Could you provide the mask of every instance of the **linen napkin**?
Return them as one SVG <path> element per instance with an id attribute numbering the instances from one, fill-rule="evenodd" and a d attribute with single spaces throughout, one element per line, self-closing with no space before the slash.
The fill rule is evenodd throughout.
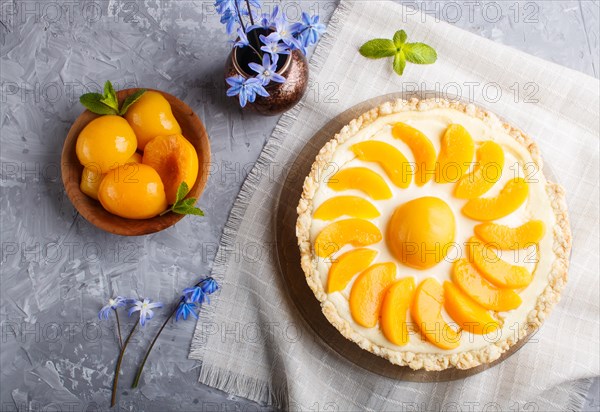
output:
<path id="1" fill-rule="evenodd" d="M 575 410 L 580 408 L 591 378 L 599 375 L 599 209 L 599 80 L 494 43 L 389 1 L 342 1 L 332 16 L 328 29 L 311 58 L 311 88 L 299 105 L 283 115 L 238 196 L 226 226 L 212 273 L 222 283 L 222 292 L 202 314 L 193 339 L 190 357 L 201 361 L 199 381 L 229 393 L 283 409 L 318 410 Z M 462 95 L 510 120 L 536 139 L 555 179 L 566 188 L 573 235 L 573 248 L 569 280 L 561 300 L 532 341 L 499 365 L 465 379 L 443 383 L 414 383 L 385 378 L 354 365 L 323 344 L 303 321 L 286 293 L 274 251 L 275 211 L 286 172 L 308 140 L 335 116 L 362 101 L 385 94 L 417 88 Z M 371 38 L 389 38 L 400 28 L 406 29 L 410 41 L 421 41 L 434 46 L 440 58 L 430 66 L 408 66 L 403 77 L 394 74 L 389 60 L 368 60 L 359 55 L 358 47 Z"/>

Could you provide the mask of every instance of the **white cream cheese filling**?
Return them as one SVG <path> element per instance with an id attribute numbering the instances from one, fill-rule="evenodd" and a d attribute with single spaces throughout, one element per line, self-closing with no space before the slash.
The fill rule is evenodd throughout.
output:
<path id="1" fill-rule="evenodd" d="M 370 139 L 386 142 L 398 148 L 410 162 L 416 161 L 408 145 L 392 136 L 392 126 L 397 122 L 403 122 L 419 130 L 427 136 L 439 154 L 441 138 L 449 124 L 458 123 L 467 129 L 476 145 L 491 139 L 504 149 L 505 161 L 500 180 L 483 197 L 495 197 L 510 179 L 518 176 L 524 177 L 529 184 L 529 195 L 527 200 L 518 210 L 494 223 L 516 227 L 534 219 L 543 221 L 546 230 L 537 250 L 533 247 L 517 251 L 497 251 L 501 258 L 514 265 L 521 265 L 534 272 L 533 280 L 530 285 L 518 292 L 523 301 L 520 307 L 511 311 L 498 313 L 498 317 L 503 320 L 503 327 L 487 335 L 477 335 L 462 331 L 459 348 L 452 350 L 443 350 L 424 340 L 413 326 L 408 345 L 396 346 L 385 338 L 378 325 L 373 328 L 364 328 L 354 321 L 350 312 L 348 299 L 355 277 L 343 291 L 328 294 L 327 299 L 334 304 L 340 316 L 350 323 L 352 328 L 377 345 L 394 350 L 421 353 L 456 353 L 481 348 L 512 336 L 517 337 L 519 329 L 526 321 L 528 313 L 535 308 L 536 301 L 548 282 L 548 278 L 554 259 L 552 229 L 555 223 L 555 217 L 546 189 L 546 179 L 536 165 L 527 149 L 500 128 L 492 128 L 481 120 L 454 109 L 439 108 L 420 112 L 402 112 L 380 117 L 337 147 L 330 162 L 319 174 L 319 185 L 313 198 L 313 213 L 325 200 L 342 195 L 355 195 L 368 198 L 364 193 L 353 190 L 336 192 L 325 183 L 341 168 L 361 166 L 374 170 L 385 180 L 393 195 L 391 199 L 379 200 L 367 199 L 380 211 L 380 216 L 371 220 L 381 231 L 383 238 L 379 243 L 366 247 L 379 251 L 374 263 L 393 262 L 397 264 L 397 278 L 413 276 L 417 285 L 430 276 L 442 283 L 450 278 L 453 261 L 458 257 L 464 257 L 464 247 L 454 248 L 443 261 L 430 269 L 420 270 L 409 267 L 398 261 L 389 251 L 384 239 L 388 222 L 395 209 L 408 201 L 427 196 L 434 196 L 444 200 L 454 213 L 456 224 L 455 243 L 462 246 L 474 233 L 473 228 L 481 222 L 469 219 L 460 212 L 467 200 L 453 197 L 454 183 L 439 184 L 432 180 L 420 188 L 412 181 L 408 188 L 402 189 L 393 184 L 383 169 L 376 163 L 360 161 L 350 149 L 353 144 Z M 328 259 L 316 257 L 318 272 L 325 291 L 331 260 L 352 249 L 352 245 L 346 245 Z M 319 232 L 333 222 L 312 219 L 310 234 L 312 246 Z M 454 323 L 443 309 L 441 314 L 449 324 Z"/>

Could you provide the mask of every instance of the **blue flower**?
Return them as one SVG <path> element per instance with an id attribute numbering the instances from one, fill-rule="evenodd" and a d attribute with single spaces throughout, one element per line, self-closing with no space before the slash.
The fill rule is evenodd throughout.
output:
<path id="1" fill-rule="evenodd" d="M 273 57 L 279 54 L 289 54 L 290 52 L 288 48 L 284 44 L 280 43 L 278 39 L 270 38 L 273 33 L 267 37 L 263 35 L 259 35 L 260 41 L 265 45 L 261 47 L 261 50 L 265 52 L 270 53 Z"/>
<path id="2" fill-rule="evenodd" d="M 198 319 L 198 315 L 196 311 L 197 307 L 195 303 L 188 299 L 180 302 L 175 315 L 175 320 L 178 321 L 181 317 L 185 320 L 187 320 L 188 316 L 191 315 L 196 319 Z"/>
<path id="3" fill-rule="evenodd" d="M 239 97 L 240 106 L 243 107 L 249 102 L 254 102 L 257 94 L 265 97 L 269 96 L 268 92 L 264 88 L 261 81 L 255 78 L 250 78 L 246 79 L 239 75 L 235 75 L 226 79 L 226 81 L 231 87 L 226 91 L 227 96 L 233 96 L 238 95 Z"/>
<path id="4" fill-rule="evenodd" d="M 204 293 L 208 294 L 212 294 L 213 293 L 219 289 L 219 287 L 216 281 L 211 277 L 207 277 L 200 282 L 200 286 Z"/>
<path id="5" fill-rule="evenodd" d="M 304 47 L 307 47 L 318 42 L 320 35 L 324 33 L 326 29 L 325 25 L 319 23 L 319 16 L 317 15 L 310 17 L 307 12 L 302 12 L 302 22 L 295 23 L 292 25 L 292 29 L 299 41 L 300 40 Z"/>
<path id="6" fill-rule="evenodd" d="M 298 39 L 297 44 L 290 48 L 293 50 L 296 49 L 302 52 L 302 54 L 307 55 L 307 49 L 302 42 L 302 39 Z"/>
<path id="7" fill-rule="evenodd" d="M 284 15 L 283 14 L 276 19 L 275 20 L 275 31 L 267 36 L 273 41 L 280 40 L 284 42 L 288 47 L 297 46 L 298 40 L 294 36 L 294 32 L 292 28 L 288 23 Z"/>
<path id="8" fill-rule="evenodd" d="M 99 318 L 100 320 L 104 319 L 107 320 L 109 316 L 110 311 L 126 305 L 132 301 L 132 299 L 121 297 L 123 296 L 117 296 L 117 297 L 109 299 L 107 305 L 103 306 L 99 312 Z"/>
<path id="9" fill-rule="evenodd" d="M 249 63 L 249 67 L 259 75 L 255 77 L 261 81 L 264 87 L 272 81 L 279 83 L 285 82 L 285 78 L 282 76 L 276 73 L 277 67 L 278 55 L 274 55 L 273 60 L 273 64 L 271 64 L 271 60 L 270 55 L 265 53 L 263 56 L 262 65 L 255 63 Z"/>
<path id="10" fill-rule="evenodd" d="M 238 16 L 236 12 L 233 10 L 228 9 L 224 11 L 224 12 L 221 16 L 220 21 L 221 23 L 226 25 L 226 30 L 229 35 L 233 32 L 234 25 L 238 24 L 239 22 Z"/>
<path id="11" fill-rule="evenodd" d="M 247 30 L 248 32 L 254 29 L 260 28 L 263 29 L 268 29 L 274 26 L 279 10 L 278 4 L 277 6 L 276 4 L 270 16 L 268 13 L 262 13 L 259 24 L 255 24 L 248 27 Z"/>
<path id="12" fill-rule="evenodd" d="M 256 14 L 253 9 L 249 9 L 243 4 L 246 0 L 216 0 L 214 5 L 216 10 L 221 17 L 220 22 L 226 25 L 226 30 L 228 34 L 234 33 L 234 27 L 236 24 L 242 26 L 242 22 L 240 20 L 241 16 L 248 16 L 252 14 L 253 18 Z M 260 0 L 249 0 L 250 5 L 255 7 L 260 8 Z"/>
<path id="13" fill-rule="evenodd" d="M 160 302 L 155 302 L 151 303 L 151 300 L 147 298 L 144 298 L 143 301 L 137 300 L 134 302 L 134 306 L 130 308 L 128 313 L 130 317 L 134 313 L 140 311 L 139 317 L 140 315 L 139 323 L 144 327 L 147 321 L 153 318 L 154 314 L 153 309 L 158 308 L 162 308 L 163 304 Z"/>
<path id="14" fill-rule="evenodd" d="M 214 293 L 219 287 L 216 281 L 211 277 L 207 277 L 202 280 L 192 287 L 184 289 L 183 292 L 182 301 L 186 301 L 200 305 L 209 300 L 207 295 Z"/>
<path id="15" fill-rule="evenodd" d="M 241 0 L 216 0 L 215 4 L 214 5 L 218 13 L 221 14 L 225 13 L 227 11 L 233 11 L 235 14 L 235 7 L 240 5 Z"/>
<path id="16" fill-rule="evenodd" d="M 237 31 L 239 38 L 234 44 L 234 47 L 238 47 L 241 48 L 249 45 L 249 41 L 245 32 L 240 28 L 238 28 Z"/>
<path id="17" fill-rule="evenodd" d="M 183 298 L 190 301 L 194 303 L 201 304 L 205 301 L 206 298 L 205 293 L 200 286 L 195 286 L 193 287 L 184 289 L 183 292 Z"/>

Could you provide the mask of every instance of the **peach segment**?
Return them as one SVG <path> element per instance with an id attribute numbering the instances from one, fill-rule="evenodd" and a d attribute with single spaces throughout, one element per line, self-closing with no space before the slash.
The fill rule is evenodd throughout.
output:
<path id="1" fill-rule="evenodd" d="M 142 158 L 143 160 L 142 154 L 136 152 L 125 162 L 128 163 L 142 163 Z"/>
<path id="2" fill-rule="evenodd" d="M 384 336 L 391 342 L 398 346 L 402 346 L 408 344 L 409 332 L 407 322 L 407 314 L 412 302 L 412 299 L 415 288 L 415 282 L 413 277 L 407 277 L 399 280 L 392 284 L 387 290 L 382 303 L 380 324 Z"/>
<path id="3" fill-rule="evenodd" d="M 491 189 L 494 184 L 500 179 L 504 165 L 504 153 L 501 147 L 496 143 L 492 141 L 485 141 L 477 151 L 477 162 L 472 171 L 458 180 L 454 193 L 456 197 L 463 199 L 471 199 L 479 197 Z"/>
<path id="4" fill-rule="evenodd" d="M 367 328 L 375 327 L 378 321 L 383 298 L 386 290 L 391 283 L 395 280 L 396 272 L 396 264 L 389 262 L 372 265 L 358 276 L 352 287 L 349 299 L 350 312 L 354 320 L 360 325 Z"/>
<path id="5" fill-rule="evenodd" d="M 139 150 L 144 150 L 147 143 L 155 137 L 182 133 L 182 130 L 174 116 L 169 102 L 160 92 L 148 90 L 128 109 L 124 117 L 131 126 L 134 131 L 137 138 L 137 145 Z"/>
<path id="6" fill-rule="evenodd" d="M 96 118 L 87 124 L 82 130 L 77 138 L 76 145 L 76 154 L 81 164 L 85 167 L 95 167 L 100 169 L 101 173 L 105 174 L 110 170 L 124 164 L 136 150 L 138 142 L 135 132 L 130 126 L 124 118 L 116 115 L 105 115 Z"/>
<path id="7" fill-rule="evenodd" d="M 375 206 L 365 199 L 357 196 L 338 196 L 327 200 L 320 205 L 314 213 L 313 217 L 316 219 L 325 220 L 332 220 L 345 215 L 358 218 L 367 219 L 372 219 L 381 215 Z"/>
<path id="8" fill-rule="evenodd" d="M 458 181 L 467 171 L 471 162 L 472 162 L 475 150 L 473 139 L 466 129 L 461 124 L 450 124 L 446 130 L 441 140 L 441 146 L 436 165 L 435 181 L 438 183 L 449 183 Z"/>
<path id="9" fill-rule="evenodd" d="M 185 182 L 191 190 L 196 180 L 198 173 L 199 165 L 197 152 L 194 147 L 185 137 L 180 134 L 166 136 L 158 136 L 149 141 L 145 146 L 143 157 L 143 163 L 148 165 L 155 169 L 159 174 L 164 185 L 168 203 L 172 204 L 175 202 L 177 190 L 181 183 Z"/>
<path id="10" fill-rule="evenodd" d="M 430 180 L 435 175 L 435 168 L 436 154 L 434 146 L 428 138 L 420 131 L 402 122 L 397 122 L 392 129 L 392 133 L 394 137 L 401 140 L 411 148 L 415 161 L 415 182 L 417 186 L 422 186 Z"/>
<path id="11" fill-rule="evenodd" d="M 426 339 L 437 347 L 448 350 L 458 347 L 460 343 L 460 334 L 452 329 L 442 318 L 441 311 L 444 304 L 444 292 L 442 286 L 435 278 L 427 278 L 420 283 L 415 292 L 411 309 L 411 314 L 412 318 Z"/>
<path id="12" fill-rule="evenodd" d="M 81 191 L 91 198 L 98 200 L 98 194 L 99 188 L 103 178 L 105 177 L 105 174 L 102 174 L 99 167 L 90 166 L 83 168 L 80 186 Z"/>
<path id="13" fill-rule="evenodd" d="M 525 267 L 512 265 L 500 259 L 495 252 L 476 238 L 472 237 L 467 245 L 467 253 L 469 260 L 479 271 L 483 277 L 496 286 L 502 288 L 516 289 L 525 287 L 529 285 L 534 277 Z"/>
<path id="14" fill-rule="evenodd" d="M 376 162 L 383 168 L 390 179 L 395 185 L 401 188 L 406 188 L 410 185 L 412 178 L 412 170 L 408 161 L 404 155 L 395 147 L 387 143 L 379 141 L 363 141 L 352 146 L 351 149 L 357 156 L 360 159 L 367 162 Z"/>
<path id="15" fill-rule="evenodd" d="M 106 173 L 102 174 L 98 165 L 92 165 L 85 167 L 82 172 L 82 177 L 80 187 L 81 191 L 91 198 L 98 200 L 98 193 L 100 184 Z M 142 155 L 136 152 L 122 164 L 135 163 L 142 163 Z"/>
<path id="16" fill-rule="evenodd" d="M 355 189 L 363 192 L 375 200 L 391 199 L 392 194 L 386 182 L 382 177 L 372 170 L 364 167 L 353 167 L 338 171 L 328 182 L 328 186 L 337 191 L 341 191 Z"/>
<path id="17" fill-rule="evenodd" d="M 158 215 L 167 209 L 167 202 L 163 184 L 159 175 L 153 168 L 147 165 L 134 163 L 127 163 L 109 171 L 102 180 L 98 192 L 98 199 L 103 207 L 109 212 L 121 217 L 131 219 L 148 219 Z"/>
<path id="18" fill-rule="evenodd" d="M 328 274 L 327 293 L 331 293 L 344 290 L 350 280 L 358 273 L 362 272 L 370 265 L 377 255 L 377 251 L 365 248 L 361 248 L 359 249 L 355 249 L 345 253 L 335 260 L 335 261 L 331 266 Z"/>
<path id="19" fill-rule="evenodd" d="M 318 256 L 326 258 L 340 249 L 347 244 L 357 247 L 370 245 L 378 242 L 382 239 L 382 235 L 379 229 L 372 223 L 366 220 L 354 218 L 334 222 L 323 229 L 317 236 L 315 240 L 315 251 Z"/>
<path id="20" fill-rule="evenodd" d="M 504 187 L 496 197 L 490 198 L 478 198 L 469 200 L 462 209 L 462 213 L 471 219 L 483 221 L 489 221 L 499 219 L 508 215 L 517 210 L 526 200 L 528 196 L 528 183 L 522 178 L 516 178 L 507 182 Z"/>
<path id="21" fill-rule="evenodd" d="M 500 327 L 498 321 L 491 316 L 489 312 L 469 297 L 463 293 L 460 289 L 447 280 L 444 284 L 444 307 L 450 316 L 463 330 L 473 334 L 483 335 L 494 331 Z"/>
<path id="22" fill-rule="evenodd" d="M 452 275 L 452 281 L 467 295 L 480 305 L 486 309 L 497 311 L 506 311 L 516 309 L 521 305 L 522 301 L 519 295 L 511 289 L 499 289 L 482 277 L 475 267 L 466 259 L 459 259 L 454 263 Z"/>
<path id="23" fill-rule="evenodd" d="M 475 226 L 474 231 L 479 238 L 488 243 L 494 244 L 495 247 L 501 250 L 513 250 L 524 249 L 530 245 L 538 243 L 542 238 L 545 231 L 543 222 L 538 220 L 532 220 L 518 227 L 512 228 L 507 226 L 486 222 Z"/>
<path id="24" fill-rule="evenodd" d="M 396 259 L 408 266 L 421 270 L 430 268 L 436 265 L 445 258 L 450 249 L 449 246 L 454 240 L 456 228 L 454 214 L 448 205 L 441 199 L 434 197 L 421 197 L 407 202 L 397 208 L 388 222 L 386 233 L 386 241 L 388 247 Z"/>

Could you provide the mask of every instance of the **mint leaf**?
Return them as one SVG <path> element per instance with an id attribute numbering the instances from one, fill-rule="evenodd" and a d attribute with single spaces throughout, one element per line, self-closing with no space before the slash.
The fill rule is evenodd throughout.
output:
<path id="1" fill-rule="evenodd" d="M 87 93 L 80 96 L 80 103 L 89 110 L 94 113 L 102 115 L 113 115 L 118 114 L 116 110 L 102 102 L 103 98 L 102 94 L 96 93 Z"/>
<path id="2" fill-rule="evenodd" d="M 186 213 L 186 211 L 194 207 L 197 200 L 197 199 L 193 198 L 189 198 L 181 201 L 175 204 L 172 208 L 174 212 L 179 213 Z"/>
<path id="3" fill-rule="evenodd" d="M 103 97 L 103 95 L 99 93 L 86 93 L 80 96 L 80 102 L 82 99 L 89 100 L 94 100 L 98 101 L 102 99 Z"/>
<path id="4" fill-rule="evenodd" d="M 399 75 L 402 76 L 404 70 L 406 65 L 406 58 L 404 53 L 402 50 L 396 54 L 394 58 L 393 67 L 394 71 Z"/>
<path id="5" fill-rule="evenodd" d="M 394 34 L 393 41 L 396 48 L 400 49 L 407 39 L 407 35 L 405 31 L 403 30 L 399 30 Z"/>
<path id="6" fill-rule="evenodd" d="M 80 99 L 81 104 L 94 113 L 104 115 L 124 115 L 133 103 L 134 104 L 146 91 L 146 89 L 141 89 L 126 98 L 120 110 L 119 109 L 119 102 L 115 91 L 111 82 L 107 80 L 104 85 L 103 94 L 95 93 L 88 93 L 81 96 Z"/>
<path id="7" fill-rule="evenodd" d="M 104 97 L 113 101 L 118 102 L 116 93 L 113 87 L 111 82 L 107 80 L 105 83 L 104 88 Z"/>
<path id="8" fill-rule="evenodd" d="M 395 55 L 397 51 L 393 41 L 388 39 L 374 39 L 367 42 L 360 47 L 359 51 L 362 56 L 369 58 L 376 59 L 385 57 L 389 57 Z"/>
<path id="9" fill-rule="evenodd" d="M 406 43 L 407 39 L 407 33 L 403 30 L 399 30 L 395 32 L 392 40 L 386 39 L 374 39 L 367 42 L 362 45 L 359 50 L 360 54 L 366 57 L 376 59 L 384 57 L 394 57 L 393 66 L 394 71 L 400 76 L 403 74 L 407 61 L 416 64 L 433 64 L 437 59 L 437 53 L 432 47 L 426 44 L 418 42 L 412 43 Z"/>
<path id="10" fill-rule="evenodd" d="M 176 196 L 175 204 L 179 203 L 186 196 L 189 191 L 189 187 L 185 181 L 183 181 L 179 186 L 177 191 Z"/>
<path id="11" fill-rule="evenodd" d="M 175 206 L 171 209 L 174 213 L 183 214 L 190 214 L 202 216 L 204 215 L 203 211 L 195 206 L 197 199 L 193 198 L 188 198 L 190 199 L 185 199 L 182 203 Z"/>
<path id="12" fill-rule="evenodd" d="M 186 208 L 189 208 L 195 206 L 197 199 L 193 198 L 187 198 L 189 199 L 185 199 L 180 202 L 180 205 Z"/>
<path id="13" fill-rule="evenodd" d="M 128 96 L 124 101 L 121 107 L 119 114 L 121 115 L 125 115 L 125 114 L 132 104 L 133 105 L 147 90 L 145 89 L 141 89 Z"/>
<path id="14" fill-rule="evenodd" d="M 118 101 L 115 90 L 114 89 L 110 81 L 106 81 L 104 87 L 104 94 L 103 98 L 101 102 L 114 109 L 118 112 L 119 108 L 118 105 Z"/>
<path id="15" fill-rule="evenodd" d="M 403 49 L 406 60 L 412 63 L 417 64 L 430 64 L 434 63 L 437 59 L 437 54 L 435 50 L 431 47 L 423 43 L 407 43 L 403 45 Z"/>
<path id="16" fill-rule="evenodd" d="M 104 96 L 106 97 L 110 97 L 116 95 L 116 94 L 113 87 L 111 82 L 108 80 L 107 80 L 104 85 Z"/>
<path id="17" fill-rule="evenodd" d="M 195 206 L 197 199 L 193 198 L 184 199 L 188 192 L 189 192 L 189 188 L 186 182 L 182 182 L 179 186 L 176 195 L 175 203 L 168 209 L 161 214 L 161 216 L 169 212 L 172 212 L 180 214 L 189 214 L 193 215 L 204 216 L 204 212 L 200 209 Z"/>
<path id="18" fill-rule="evenodd" d="M 200 209 L 196 207 L 192 207 L 182 212 L 175 211 L 175 213 L 191 215 L 204 216 L 204 212 Z"/>
<path id="19" fill-rule="evenodd" d="M 104 98 L 99 101 L 109 107 L 111 107 L 116 113 L 118 110 L 118 103 L 115 103 L 112 99 L 108 98 Z"/>

